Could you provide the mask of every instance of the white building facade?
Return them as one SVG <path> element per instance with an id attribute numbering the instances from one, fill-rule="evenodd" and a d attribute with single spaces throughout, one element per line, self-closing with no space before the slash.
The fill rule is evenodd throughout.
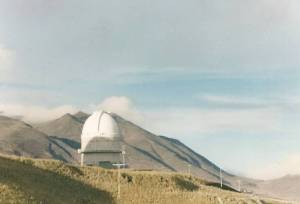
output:
<path id="1" fill-rule="evenodd" d="M 122 155 L 121 144 L 121 135 L 120 130 L 117 123 L 113 117 L 108 112 L 102 111 L 97 111 L 92 114 L 86 121 L 84 125 L 82 130 L 81 141 L 81 149 L 78 151 L 81 155 L 81 165 L 92 165 L 105 167 L 112 168 L 113 164 L 120 163 L 122 159 Z"/>

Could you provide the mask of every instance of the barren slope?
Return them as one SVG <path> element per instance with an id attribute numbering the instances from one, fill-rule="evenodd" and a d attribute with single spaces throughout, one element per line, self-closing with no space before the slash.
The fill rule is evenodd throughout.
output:
<path id="1" fill-rule="evenodd" d="M 0 116 L 0 153 L 21 156 L 26 156 L 36 158 L 52 158 L 67 161 L 73 160 L 72 159 L 68 152 L 64 151 L 61 147 L 54 142 L 52 142 L 51 138 L 47 135 L 37 130 L 28 124 L 18 120 L 3 116 Z"/>
<path id="2" fill-rule="evenodd" d="M 256 190 L 258 193 L 270 195 L 280 198 L 291 199 L 295 200 L 300 201 L 300 176 L 298 175 L 289 175 L 284 177 L 272 180 L 262 181 L 258 183 L 258 187 Z"/>
<path id="3" fill-rule="evenodd" d="M 11 203 L 20 204 L 27 203 L 68 204 L 82 204 L 80 203 L 101 204 L 146 204 L 150 203 L 161 204 L 213 204 L 217 203 L 232 204 L 237 204 L 244 203 L 253 204 L 260 203 L 271 204 L 280 203 L 265 200 L 264 198 L 252 197 L 248 195 L 212 187 L 210 183 L 201 179 L 182 174 L 161 172 L 149 172 L 126 170 L 121 170 L 120 185 L 120 199 L 117 198 L 118 180 L 118 174 L 116 170 L 107 170 L 96 167 L 81 167 L 69 165 L 58 161 L 50 160 L 37 160 L 22 158 L 14 159 L 0 156 L 0 203 Z"/>

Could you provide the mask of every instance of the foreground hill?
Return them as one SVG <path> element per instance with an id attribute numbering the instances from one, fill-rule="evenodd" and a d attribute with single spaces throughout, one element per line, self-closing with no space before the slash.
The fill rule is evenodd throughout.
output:
<path id="1" fill-rule="evenodd" d="M 183 203 L 188 204 L 209 204 L 222 203 L 226 204 L 245 203 L 277 203 L 281 203 L 231 191 L 222 190 L 211 186 L 215 184 L 197 178 L 182 174 L 175 173 L 131 171 L 127 170 L 121 170 L 120 179 L 120 199 L 117 198 L 118 180 L 118 174 L 116 170 L 107 170 L 96 167 L 81 167 L 64 164 L 63 162 L 52 160 L 37 160 L 21 158 L 10 158 L 0 156 L 0 203 L 20 203 L 71 204 L 84 203 L 115 204 L 119 203 L 126 204 L 154 203 L 159 204 L 179 204 Z"/>

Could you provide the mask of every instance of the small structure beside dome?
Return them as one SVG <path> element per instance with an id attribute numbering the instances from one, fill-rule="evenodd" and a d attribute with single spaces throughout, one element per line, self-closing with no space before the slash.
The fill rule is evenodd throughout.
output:
<path id="1" fill-rule="evenodd" d="M 86 121 L 84 125 L 82 130 L 81 141 L 81 149 L 78 151 L 81 155 L 81 165 L 95 165 L 104 167 L 108 168 L 112 168 L 114 164 L 121 163 L 122 159 L 121 141 L 121 135 L 120 130 L 117 123 L 113 117 L 108 112 L 102 111 L 97 111 L 92 114 Z"/>

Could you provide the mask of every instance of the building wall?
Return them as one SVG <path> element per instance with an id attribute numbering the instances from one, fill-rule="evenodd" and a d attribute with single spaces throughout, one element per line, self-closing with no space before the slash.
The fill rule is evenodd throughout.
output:
<path id="1" fill-rule="evenodd" d="M 85 152 L 86 151 L 100 151 L 98 150 L 105 151 L 120 151 L 121 149 L 121 145 L 119 140 L 117 139 L 110 139 L 98 137 L 94 137 L 94 138 L 88 141 L 89 142 L 85 144 L 87 145 L 81 147 L 81 150 Z"/>
<path id="2" fill-rule="evenodd" d="M 103 162 L 108 161 L 112 163 L 121 163 L 122 161 L 122 157 L 121 153 L 111 153 L 107 152 L 109 153 L 82 153 L 81 156 L 81 164 L 84 165 L 93 165 L 98 166 L 99 164 L 99 162 Z"/>

